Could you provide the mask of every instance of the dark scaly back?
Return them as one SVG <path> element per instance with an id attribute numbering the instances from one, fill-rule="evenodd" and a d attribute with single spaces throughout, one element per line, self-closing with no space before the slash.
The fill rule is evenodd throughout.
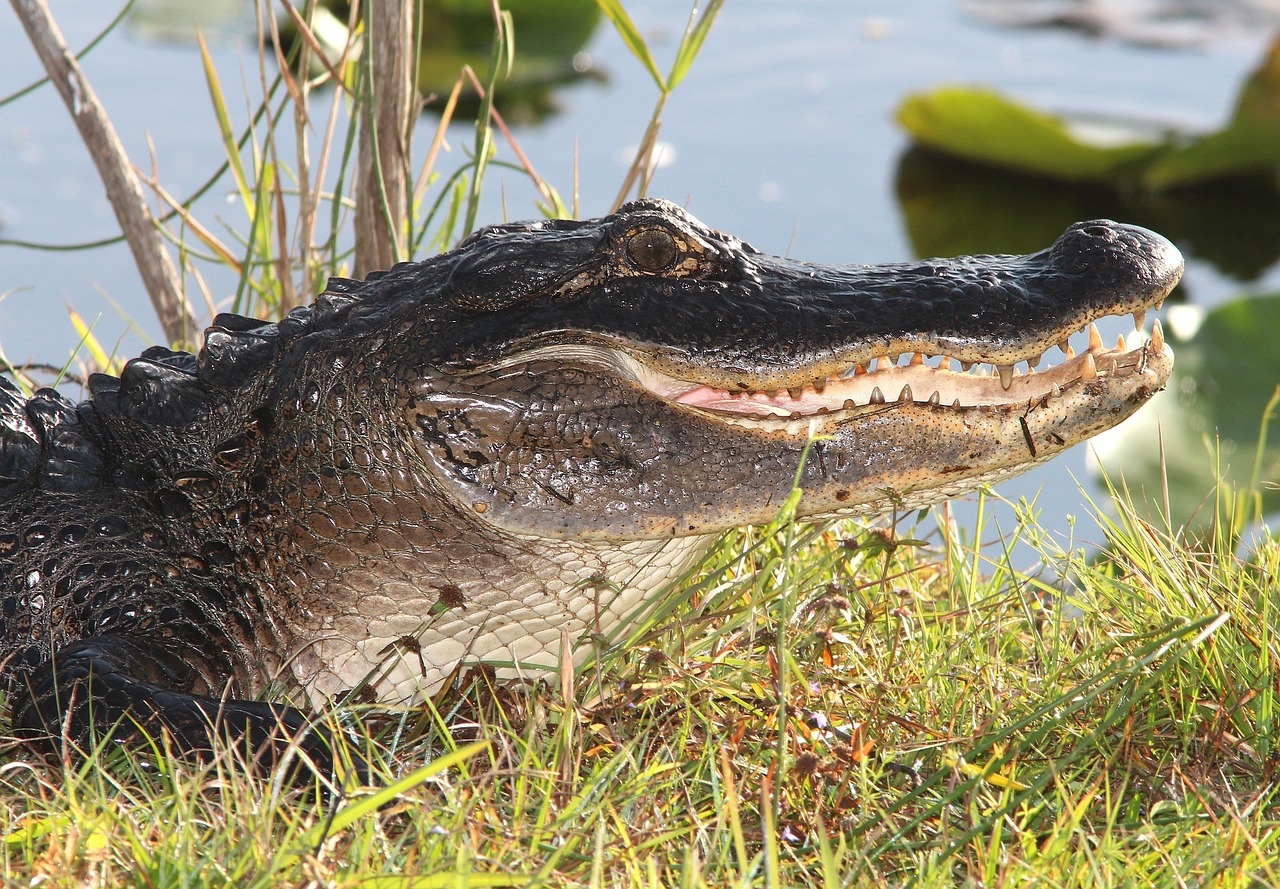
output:
<path id="1" fill-rule="evenodd" d="M 283 354 L 309 335 L 343 330 L 360 293 L 390 296 L 402 288 L 375 286 L 392 273 L 381 273 L 364 283 L 335 278 L 313 308 L 297 309 L 277 325 L 227 313 L 217 317 L 198 356 L 154 346 L 126 364 L 119 377 L 96 373 L 88 380 L 89 399 L 76 404 L 51 388 L 27 396 L 0 374 L 0 662 L 5 688 L 37 668 L 67 641 L 114 632 L 155 641 L 153 682 L 219 694 L 218 682 L 268 674 L 287 640 L 274 637 L 256 607 L 261 578 L 245 577 L 240 536 L 252 520 L 253 497 L 226 481 L 269 419 L 254 410 L 268 400 Z"/>

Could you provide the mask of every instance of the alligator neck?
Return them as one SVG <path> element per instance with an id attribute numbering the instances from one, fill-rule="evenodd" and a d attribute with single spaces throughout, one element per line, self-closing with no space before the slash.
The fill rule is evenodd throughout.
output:
<path id="1" fill-rule="evenodd" d="M 588 546 L 576 541 L 512 536 L 474 553 L 471 543 L 459 537 L 390 558 L 401 570 L 380 576 L 358 566 L 339 572 L 325 585 L 301 637 L 311 640 L 290 662 L 291 679 L 317 704 L 359 689 L 381 701 L 408 702 L 438 690 L 458 669 L 482 661 L 497 668 L 499 676 L 537 678 L 559 668 L 562 643 L 566 638 L 579 664 L 599 644 L 610 644 L 655 604 L 664 601 L 663 589 L 686 574 L 708 549 L 715 536 L 633 541 L 610 546 Z"/>

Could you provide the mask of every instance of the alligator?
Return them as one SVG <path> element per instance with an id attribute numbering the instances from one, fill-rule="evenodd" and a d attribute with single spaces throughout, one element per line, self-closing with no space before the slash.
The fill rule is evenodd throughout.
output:
<path id="1" fill-rule="evenodd" d="M 504 224 L 482 229 L 450 252 L 356 280 L 332 278 L 313 304 L 271 324 L 229 313 L 216 316 L 197 355 L 153 346 L 112 375 L 92 374 L 79 404 L 46 387 L 28 396 L 0 377 L 0 662 L 14 734 L 72 750 L 160 737 L 178 754 L 200 755 L 229 740 L 276 759 L 294 749 L 327 764 L 332 737 L 314 723 L 342 695 L 399 705 L 434 693 L 465 665 L 489 663 L 502 675 L 530 676 L 590 649 L 643 614 L 728 528 L 770 521 L 798 486 L 797 517 L 807 521 L 921 508 L 1020 472 L 1127 418 L 1164 385 L 1174 360 L 1158 325 L 1107 348 L 1093 321 L 1133 313 L 1137 329 L 1181 277 L 1181 254 L 1159 234 L 1105 220 L 1074 224 L 1048 249 L 1026 256 L 982 256 L 880 265 L 820 265 L 764 254 L 666 202 L 645 199 L 596 220 Z M 1033 371 L 1050 347 L 1061 347 L 1063 362 Z M 261 700 L 270 687 L 295 702 Z"/>

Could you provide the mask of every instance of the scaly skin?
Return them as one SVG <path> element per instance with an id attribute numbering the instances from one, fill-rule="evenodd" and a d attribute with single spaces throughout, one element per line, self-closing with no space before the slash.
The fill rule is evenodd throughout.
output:
<path id="1" fill-rule="evenodd" d="M 315 708 L 354 688 L 381 701 L 404 702 L 435 690 L 461 664 L 485 660 L 524 674 L 559 663 L 561 639 L 618 632 L 729 527 L 771 520 L 800 472 L 802 516 L 817 518 L 920 507 L 1020 471 L 1126 418 L 1166 382 L 1173 358 L 1158 333 L 1130 352 L 1093 343 L 1087 353 L 1032 376 L 1011 371 L 1105 314 L 1139 313 L 1161 301 L 1181 275 L 1181 256 L 1159 235 L 1106 221 L 1076 224 L 1051 248 L 1028 257 L 978 257 L 881 266 L 818 266 L 761 254 L 661 201 L 639 201 L 602 220 L 506 225 L 483 230 L 453 252 L 356 281 L 334 279 L 315 304 L 274 326 L 228 314 L 215 319 L 199 357 L 154 348 L 128 364 L 119 379 L 97 375 L 79 406 L 46 389 L 29 398 L 0 384 L 0 656 L 16 729 L 35 739 L 89 742 L 119 722 L 115 739 L 168 731 L 178 751 L 204 752 L 216 733 L 264 747 L 269 762 L 292 735 L 326 768 L 329 741 L 299 709 L 251 700 L 275 681 L 296 688 Z M 905 352 L 994 364 L 996 376 L 979 377 L 915 360 L 889 369 L 883 356 Z"/>

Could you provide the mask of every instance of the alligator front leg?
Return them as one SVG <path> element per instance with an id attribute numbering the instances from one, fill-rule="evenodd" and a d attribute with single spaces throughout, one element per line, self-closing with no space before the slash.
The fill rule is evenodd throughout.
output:
<path id="1" fill-rule="evenodd" d="M 333 738 L 299 709 L 275 703 L 220 698 L 179 691 L 141 676 L 156 678 L 158 663 L 156 649 L 124 636 L 101 636 L 82 639 L 59 648 L 52 658 L 30 672 L 15 691 L 13 706 L 14 729 L 19 736 L 59 748 L 65 738 L 83 752 L 103 738 L 133 746 L 153 740 L 168 744 L 175 753 L 207 761 L 217 749 L 231 745 L 248 755 L 256 771 L 265 774 L 284 761 L 292 746 L 301 754 L 300 774 L 333 775 Z"/>

